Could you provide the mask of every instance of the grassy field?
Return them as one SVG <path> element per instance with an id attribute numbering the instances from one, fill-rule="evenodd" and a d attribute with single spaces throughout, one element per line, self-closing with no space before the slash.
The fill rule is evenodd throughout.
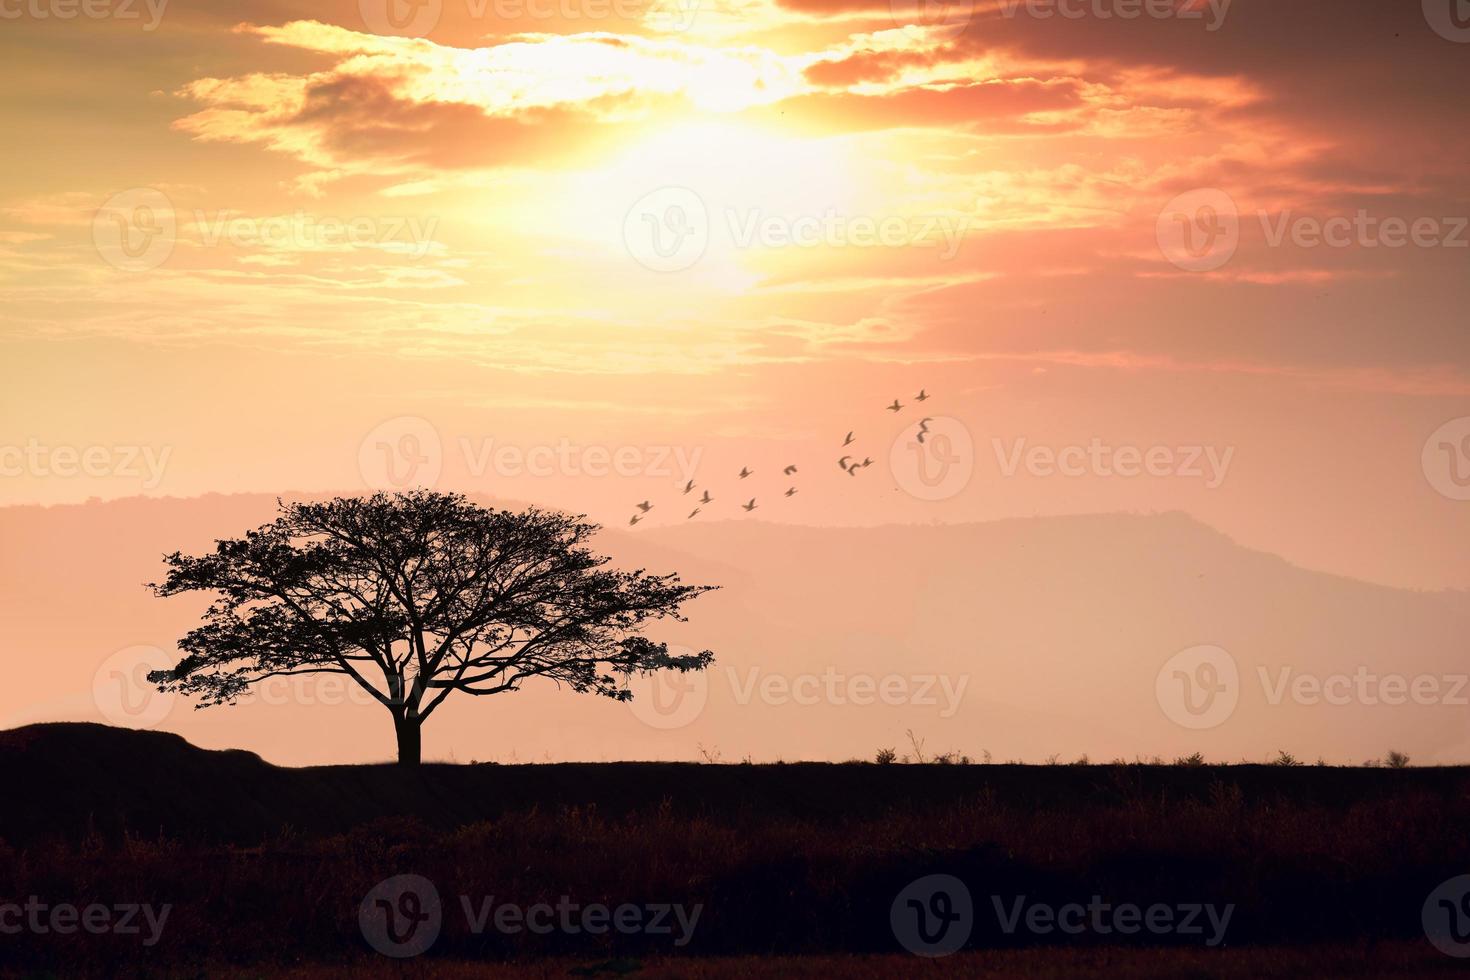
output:
<path id="1" fill-rule="evenodd" d="M 22 970 L 255 976 L 267 971 L 338 970 L 342 975 L 467 976 L 493 965 L 513 976 L 637 973 L 641 976 L 819 975 L 835 967 L 861 975 L 1121 976 L 1418 975 L 1464 966 L 1425 941 L 1420 911 L 1436 885 L 1470 869 L 1470 773 L 1465 770 L 1242 766 L 591 765 L 426 767 L 416 774 L 383 767 L 277 770 L 244 753 L 204 753 L 173 737 L 76 726 L 0 734 L 0 778 L 7 787 L 31 787 L 0 813 L 0 901 L 170 906 L 157 942 L 146 947 L 137 935 L 36 932 L 0 935 L 0 961 Z M 890 918 L 900 891 L 925 875 L 953 875 L 973 897 L 973 919 L 960 954 L 933 960 L 906 954 Z M 419 958 L 396 961 L 372 953 L 360 916 L 364 898 L 384 880 L 401 874 L 427 878 L 441 899 L 442 916 L 431 946 Z M 1230 909 L 1217 946 L 1179 929 L 1061 931 L 1006 917 L 1015 907 L 1059 909 L 1101 900 L 1109 906 Z M 688 930 L 500 929 L 476 912 L 508 904 L 522 910 L 541 905 L 699 909 Z"/>

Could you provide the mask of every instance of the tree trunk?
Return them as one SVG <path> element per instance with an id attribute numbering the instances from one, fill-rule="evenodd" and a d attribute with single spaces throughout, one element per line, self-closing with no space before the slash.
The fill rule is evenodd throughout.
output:
<path id="1" fill-rule="evenodd" d="M 417 767 L 421 761 L 422 736 L 420 719 L 407 717 L 394 717 L 398 751 L 398 765 L 409 767 Z"/>

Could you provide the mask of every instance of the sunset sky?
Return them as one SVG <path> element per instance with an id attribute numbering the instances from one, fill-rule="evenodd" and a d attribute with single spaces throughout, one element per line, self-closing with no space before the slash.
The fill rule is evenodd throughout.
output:
<path id="1" fill-rule="evenodd" d="M 1469 36 L 1450 3 L 1315 0 L 992 2 L 916 6 L 903 0 L 430 0 L 416 5 L 330 0 L 304 8 L 266 0 L 98 3 L 91 18 L 53 0 L 0 3 L 6 157 L 0 177 L 1 504 L 244 491 L 351 491 L 383 485 L 381 452 L 412 455 L 434 484 L 572 508 L 623 526 L 638 500 L 657 499 L 650 526 L 685 520 L 676 493 L 687 475 L 723 495 L 704 518 L 866 524 L 1180 508 L 1245 543 L 1313 568 L 1401 586 L 1470 588 L 1470 503 L 1456 498 L 1470 474 L 1470 417 Z M 1065 473 L 1006 466 L 1013 453 L 1095 444 L 1229 461 L 1220 475 Z M 941 417 L 972 476 L 936 501 L 901 476 L 902 441 L 921 415 Z M 490 461 L 499 448 L 569 447 L 544 474 Z M 850 428 L 876 468 L 852 479 L 833 465 Z M 626 472 L 588 473 L 587 446 L 631 450 Z M 802 493 L 785 500 L 780 467 L 803 469 Z M 72 474 L 63 446 L 94 463 Z M 766 482 L 732 486 L 741 465 Z M 764 498 L 748 519 L 735 495 Z"/>

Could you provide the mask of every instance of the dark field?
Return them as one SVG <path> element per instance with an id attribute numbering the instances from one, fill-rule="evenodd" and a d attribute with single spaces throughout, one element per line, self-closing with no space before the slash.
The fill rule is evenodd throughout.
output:
<path id="1" fill-rule="evenodd" d="M 1264 766 L 730 765 L 643 764 L 427 766 L 415 774 L 387 766 L 278 770 L 249 754 L 198 751 L 174 736 L 65 724 L 0 733 L 0 782 L 12 794 L 0 814 L 0 902 L 171 906 L 151 946 L 141 934 L 37 931 L 0 935 L 0 963 L 16 975 L 136 974 L 253 976 L 280 971 L 443 977 L 477 976 L 490 964 L 519 977 L 636 973 L 641 976 L 813 975 L 1176 976 L 1423 975 L 1464 966 L 1426 942 L 1420 912 L 1439 883 L 1470 870 L 1470 770 Z M 421 957 L 396 961 L 373 952 L 358 918 L 365 895 L 386 878 L 412 874 L 430 880 L 442 901 L 442 930 Z M 908 884 L 931 873 L 955 876 L 973 897 L 973 924 L 962 952 L 938 960 L 912 956 L 895 936 L 889 911 Z M 650 929 L 499 928 L 476 911 L 505 905 L 624 906 L 683 909 L 689 928 Z M 1015 908 L 1091 906 L 1173 909 L 1172 926 L 1105 931 L 1111 912 L 1072 931 L 1010 918 Z M 1220 928 L 1188 926 L 1189 909 L 1230 910 Z"/>

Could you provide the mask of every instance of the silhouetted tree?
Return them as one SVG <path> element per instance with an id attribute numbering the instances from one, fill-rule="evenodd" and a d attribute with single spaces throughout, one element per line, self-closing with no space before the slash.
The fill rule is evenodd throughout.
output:
<path id="1" fill-rule="evenodd" d="M 461 495 L 421 491 L 280 505 L 280 517 L 237 539 L 218 541 L 214 552 L 196 557 L 169 554 L 166 580 L 149 586 L 160 597 L 199 590 L 218 594 L 199 625 L 178 642 L 184 657 L 173 669 L 149 673 L 151 683 L 201 699 L 200 707 L 234 702 L 251 684 L 274 677 L 324 673 L 346 673 L 392 714 L 401 765 L 420 763 L 422 725 L 453 691 L 483 696 L 515 690 L 528 678 L 543 677 L 580 691 L 628 701 L 627 679 L 636 672 L 700 670 L 712 662 L 711 652 L 673 656 L 664 645 L 638 635 L 647 621 L 667 617 L 681 620 L 680 603 L 714 587 L 681 585 L 677 576 L 615 570 L 583 544 L 599 527 L 567 515 L 532 508 L 518 513 L 475 506 Z"/>

